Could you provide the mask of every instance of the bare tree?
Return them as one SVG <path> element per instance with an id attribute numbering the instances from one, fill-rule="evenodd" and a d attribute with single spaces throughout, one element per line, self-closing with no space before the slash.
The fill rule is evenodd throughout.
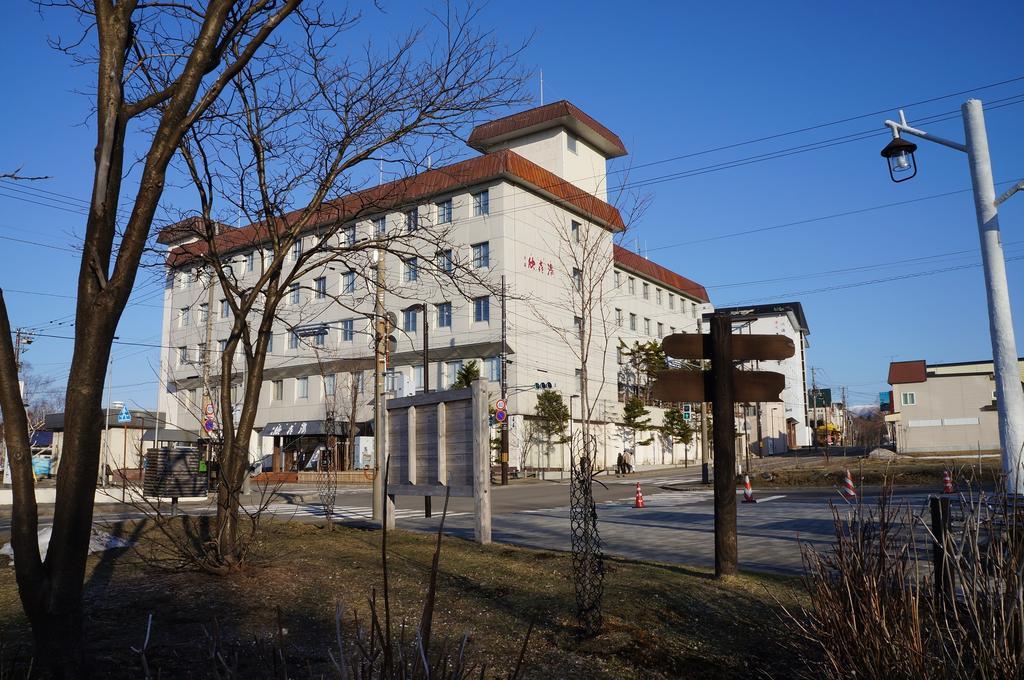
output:
<path id="1" fill-rule="evenodd" d="M 186 2 L 157 3 L 70 0 L 43 4 L 61 5 L 78 15 L 84 33 L 58 45 L 94 69 L 97 75 L 93 119 L 96 125 L 95 170 L 78 280 L 74 347 L 66 395 L 64 450 L 53 517 L 51 543 L 44 561 L 37 544 L 38 514 L 33 484 L 27 420 L 18 386 L 18 375 L 6 306 L 0 295 L 0 396 L 13 479 L 12 537 L 19 594 L 33 632 L 37 658 L 50 665 L 57 677 L 80 677 L 88 672 L 84 657 L 81 598 L 99 460 L 100 406 L 111 342 L 136 278 L 136 274 L 164 188 L 168 166 L 195 121 L 203 116 L 275 31 L 293 14 L 301 0 L 211 0 L 202 10 Z M 136 167 L 137 189 L 125 186 L 127 141 L 144 151 Z M 161 87 L 154 87 L 147 74 L 154 69 L 166 74 Z"/>
<path id="2" fill-rule="evenodd" d="M 174 249 L 167 262 L 173 268 L 192 266 L 209 269 L 230 313 L 230 328 L 220 360 L 219 391 L 224 396 L 237 384 L 241 399 L 239 417 L 231 428 L 227 402 L 220 400 L 223 441 L 215 539 L 210 542 L 209 570 L 220 573 L 238 569 L 243 551 L 238 532 L 240 498 L 265 370 L 267 348 L 285 296 L 306 295 L 304 278 L 341 265 L 360 279 L 367 294 L 376 289 L 376 258 L 394 257 L 406 262 L 416 258 L 419 275 L 468 298 L 469 286 L 494 286 L 469 266 L 441 264 L 433 255 L 454 242 L 451 224 L 432 224 L 427 216 L 415 214 L 411 222 L 357 239 L 355 231 L 358 222 L 386 210 L 415 209 L 415 199 L 446 178 L 446 169 L 416 173 L 449 153 L 449 144 L 472 117 L 519 101 L 523 78 L 515 62 L 517 52 L 500 49 L 493 35 L 473 28 L 479 12 L 473 6 L 435 16 L 434 29 L 417 29 L 383 53 L 369 46 L 355 55 L 337 59 L 334 51 L 354 19 L 299 12 L 303 40 L 277 45 L 241 70 L 232 83 L 232 96 L 219 101 L 180 144 L 184 171 L 197 189 L 199 213 L 173 226 L 179 237 L 197 239 Z M 379 160 L 401 169 L 402 178 L 370 189 L 363 189 Z M 365 298 L 331 294 L 332 308 L 365 315 Z M 298 311 L 299 317 L 282 319 L 295 334 L 304 334 L 310 325 L 330 325 Z M 246 251 L 258 254 L 258 270 L 244 276 L 239 262 Z M 234 213 L 243 216 L 249 227 L 229 229 L 222 224 Z M 240 356 L 245 371 L 236 373 L 236 356 Z"/>

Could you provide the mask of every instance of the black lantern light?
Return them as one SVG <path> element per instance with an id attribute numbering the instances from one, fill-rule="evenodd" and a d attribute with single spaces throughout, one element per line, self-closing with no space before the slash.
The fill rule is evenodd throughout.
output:
<path id="1" fill-rule="evenodd" d="M 918 145 L 895 136 L 880 153 L 887 160 L 890 176 L 893 182 L 897 183 L 911 179 L 915 176 L 917 170 L 914 155 Z"/>

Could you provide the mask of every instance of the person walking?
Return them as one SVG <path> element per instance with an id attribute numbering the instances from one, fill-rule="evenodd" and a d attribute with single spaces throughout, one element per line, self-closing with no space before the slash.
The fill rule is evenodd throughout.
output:
<path id="1" fill-rule="evenodd" d="M 621 476 L 624 472 L 624 457 L 622 452 L 619 452 L 617 456 L 616 467 L 616 477 Z"/>
<path id="2" fill-rule="evenodd" d="M 631 474 L 633 471 L 633 457 L 631 452 L 627 450 L 622 455 L 623 460 L 624 474 Z"/>

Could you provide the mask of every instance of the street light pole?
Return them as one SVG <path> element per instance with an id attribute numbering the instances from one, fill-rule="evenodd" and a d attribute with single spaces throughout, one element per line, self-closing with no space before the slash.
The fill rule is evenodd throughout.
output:
<path id="1" fill-rule="evenodd" d="M 885 121 L 896 139 L 903 133 L 934 142 L 967 153 L 979 232 L 989 314 L 990 334 L 993 356 L 1001 448 L 1007 491 L 1014 494 L 1024 494 L 1024 475 L 1022 469 L 1022 454 L 1024 450 L 1024 393 L 1022 389 L 1006 274 L 1005 261 L 1001 241 L 997 207 L 1012 191 L 997 201 L 993 179 L 982 101 L 970 98 L 961 107 L 966 139 L 964 146 L 908 126 L 901 110 L 899 122 Z M 890 157 L 890 170 L 894 167 Z"/>

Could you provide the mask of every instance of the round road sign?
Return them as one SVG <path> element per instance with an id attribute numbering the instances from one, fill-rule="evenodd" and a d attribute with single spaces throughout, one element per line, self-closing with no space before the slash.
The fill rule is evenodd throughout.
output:
<path id="1" fill-rule="evenodd" d="M 206 404 L 205 412 L 207 415 L 212 416 L 215 414 L 215 406 L 211 403 Z"/>
<path id="2" fill-rule="evenodd" d="M 507 406 L 505 399 L 498 399 L 495 404 L 496 411 L 502 411 L 506 410 Z"/>
<path id="3" fill-rule="evenodd" d="M 497 410 L 495 414 L 495 420 L 500 423 L 505 421 L 507 417 L 506 411 L 502 410 Z"/>

